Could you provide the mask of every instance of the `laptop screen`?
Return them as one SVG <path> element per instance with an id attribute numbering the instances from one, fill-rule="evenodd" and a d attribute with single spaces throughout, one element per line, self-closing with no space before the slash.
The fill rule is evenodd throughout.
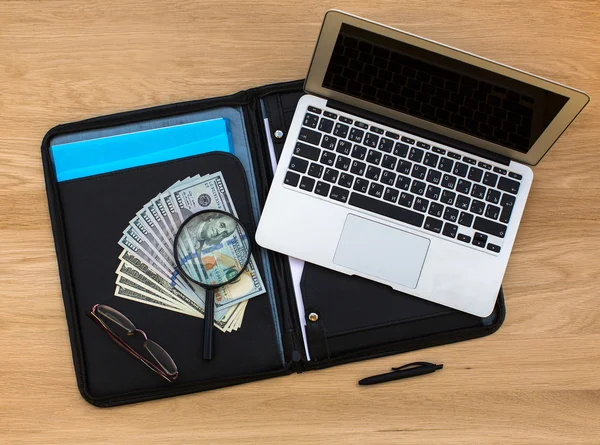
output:
<path id="1" fill-rule="evenodd" d="M 456 59 L 343 23 L 339 33 L 323 79 L 323 87 L 422 119 L 526 154 L 536 141 L 567 103 L 569 98 L 553 92 Z"/>

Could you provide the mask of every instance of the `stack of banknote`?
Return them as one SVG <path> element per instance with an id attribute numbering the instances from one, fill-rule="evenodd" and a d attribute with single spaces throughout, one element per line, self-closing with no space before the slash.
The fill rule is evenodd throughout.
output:
<path id="1" fill-rule="evenodd" d="M 180 274 L 175 263 L 173 247 L 175 237 L 180 226 L 190 215 L 203 210 L 216 209 L 237 215 L 226 184 L 220 171 L 211 175 L 189 177 L 177 182 L 145 204 L 130 222 L 118 243 L 124 249 L 119 256 L 120 263 L 116 271 L 117 276 L 115 296 L 204 319 L 204 303 L 205 289 Z M 231 332 L 240 329 L 248 300 L 265 292 L 264 284 L 252 256 L 247 267 L 239 279 L 218 289 L 215 293 L 215 326 L 223 332 Z"/>

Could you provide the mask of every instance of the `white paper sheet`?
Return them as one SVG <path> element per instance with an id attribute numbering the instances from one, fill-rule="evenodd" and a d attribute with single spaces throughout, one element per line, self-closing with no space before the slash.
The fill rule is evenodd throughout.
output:
<path id="1" fill-rule="evenodd" d="M 292 257 L 288 257 L 290 266 L 291 273 L 297 308 L 301 324 L 301 328 L 306 356 L 308 361 L 311 358 L 308 350 L 306 334 L 306 325 L 305 312 L 300 283 L 304 266 L 304 261 Z M 275 152 L 274 145 L 271 136 L 271 132 L 269 122 L 265 117 L 264 122 L 272 170 L 275 172 L 277 165 L 277 158 Z"/>

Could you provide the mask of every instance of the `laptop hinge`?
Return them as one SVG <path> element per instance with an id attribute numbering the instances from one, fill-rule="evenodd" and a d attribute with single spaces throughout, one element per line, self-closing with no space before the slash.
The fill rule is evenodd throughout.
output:
<path id="1" fill-rule="evenodd" d="M 335 109 L 379 123 L 388 126 L 393 127 L 405 132 L 409 133 L 473 154 L 504 165 L 510 165 L 511 158 L 471 145 L 464 142 L 423 129 L 414 126 L 376 113 L 371 112 L 340 102 L 333 100 L 327 100 L 327 107 Z"/>

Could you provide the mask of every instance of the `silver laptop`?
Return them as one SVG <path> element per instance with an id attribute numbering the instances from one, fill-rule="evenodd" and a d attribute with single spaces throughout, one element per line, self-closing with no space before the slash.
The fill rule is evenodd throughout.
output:
<path id="1" fill-rule="evenodd" d="M 305 84 L 306 94 L 299 101 L 255 237 L 260 246 L 350 275 L 356 275 L 388 285 L 394 289 L 484 318 L 493 311 L 534 175 L 529 165 L 536 165 L 590 99 L 585 93 L 417 36 L 337 11 L 327 12 Z"/>

